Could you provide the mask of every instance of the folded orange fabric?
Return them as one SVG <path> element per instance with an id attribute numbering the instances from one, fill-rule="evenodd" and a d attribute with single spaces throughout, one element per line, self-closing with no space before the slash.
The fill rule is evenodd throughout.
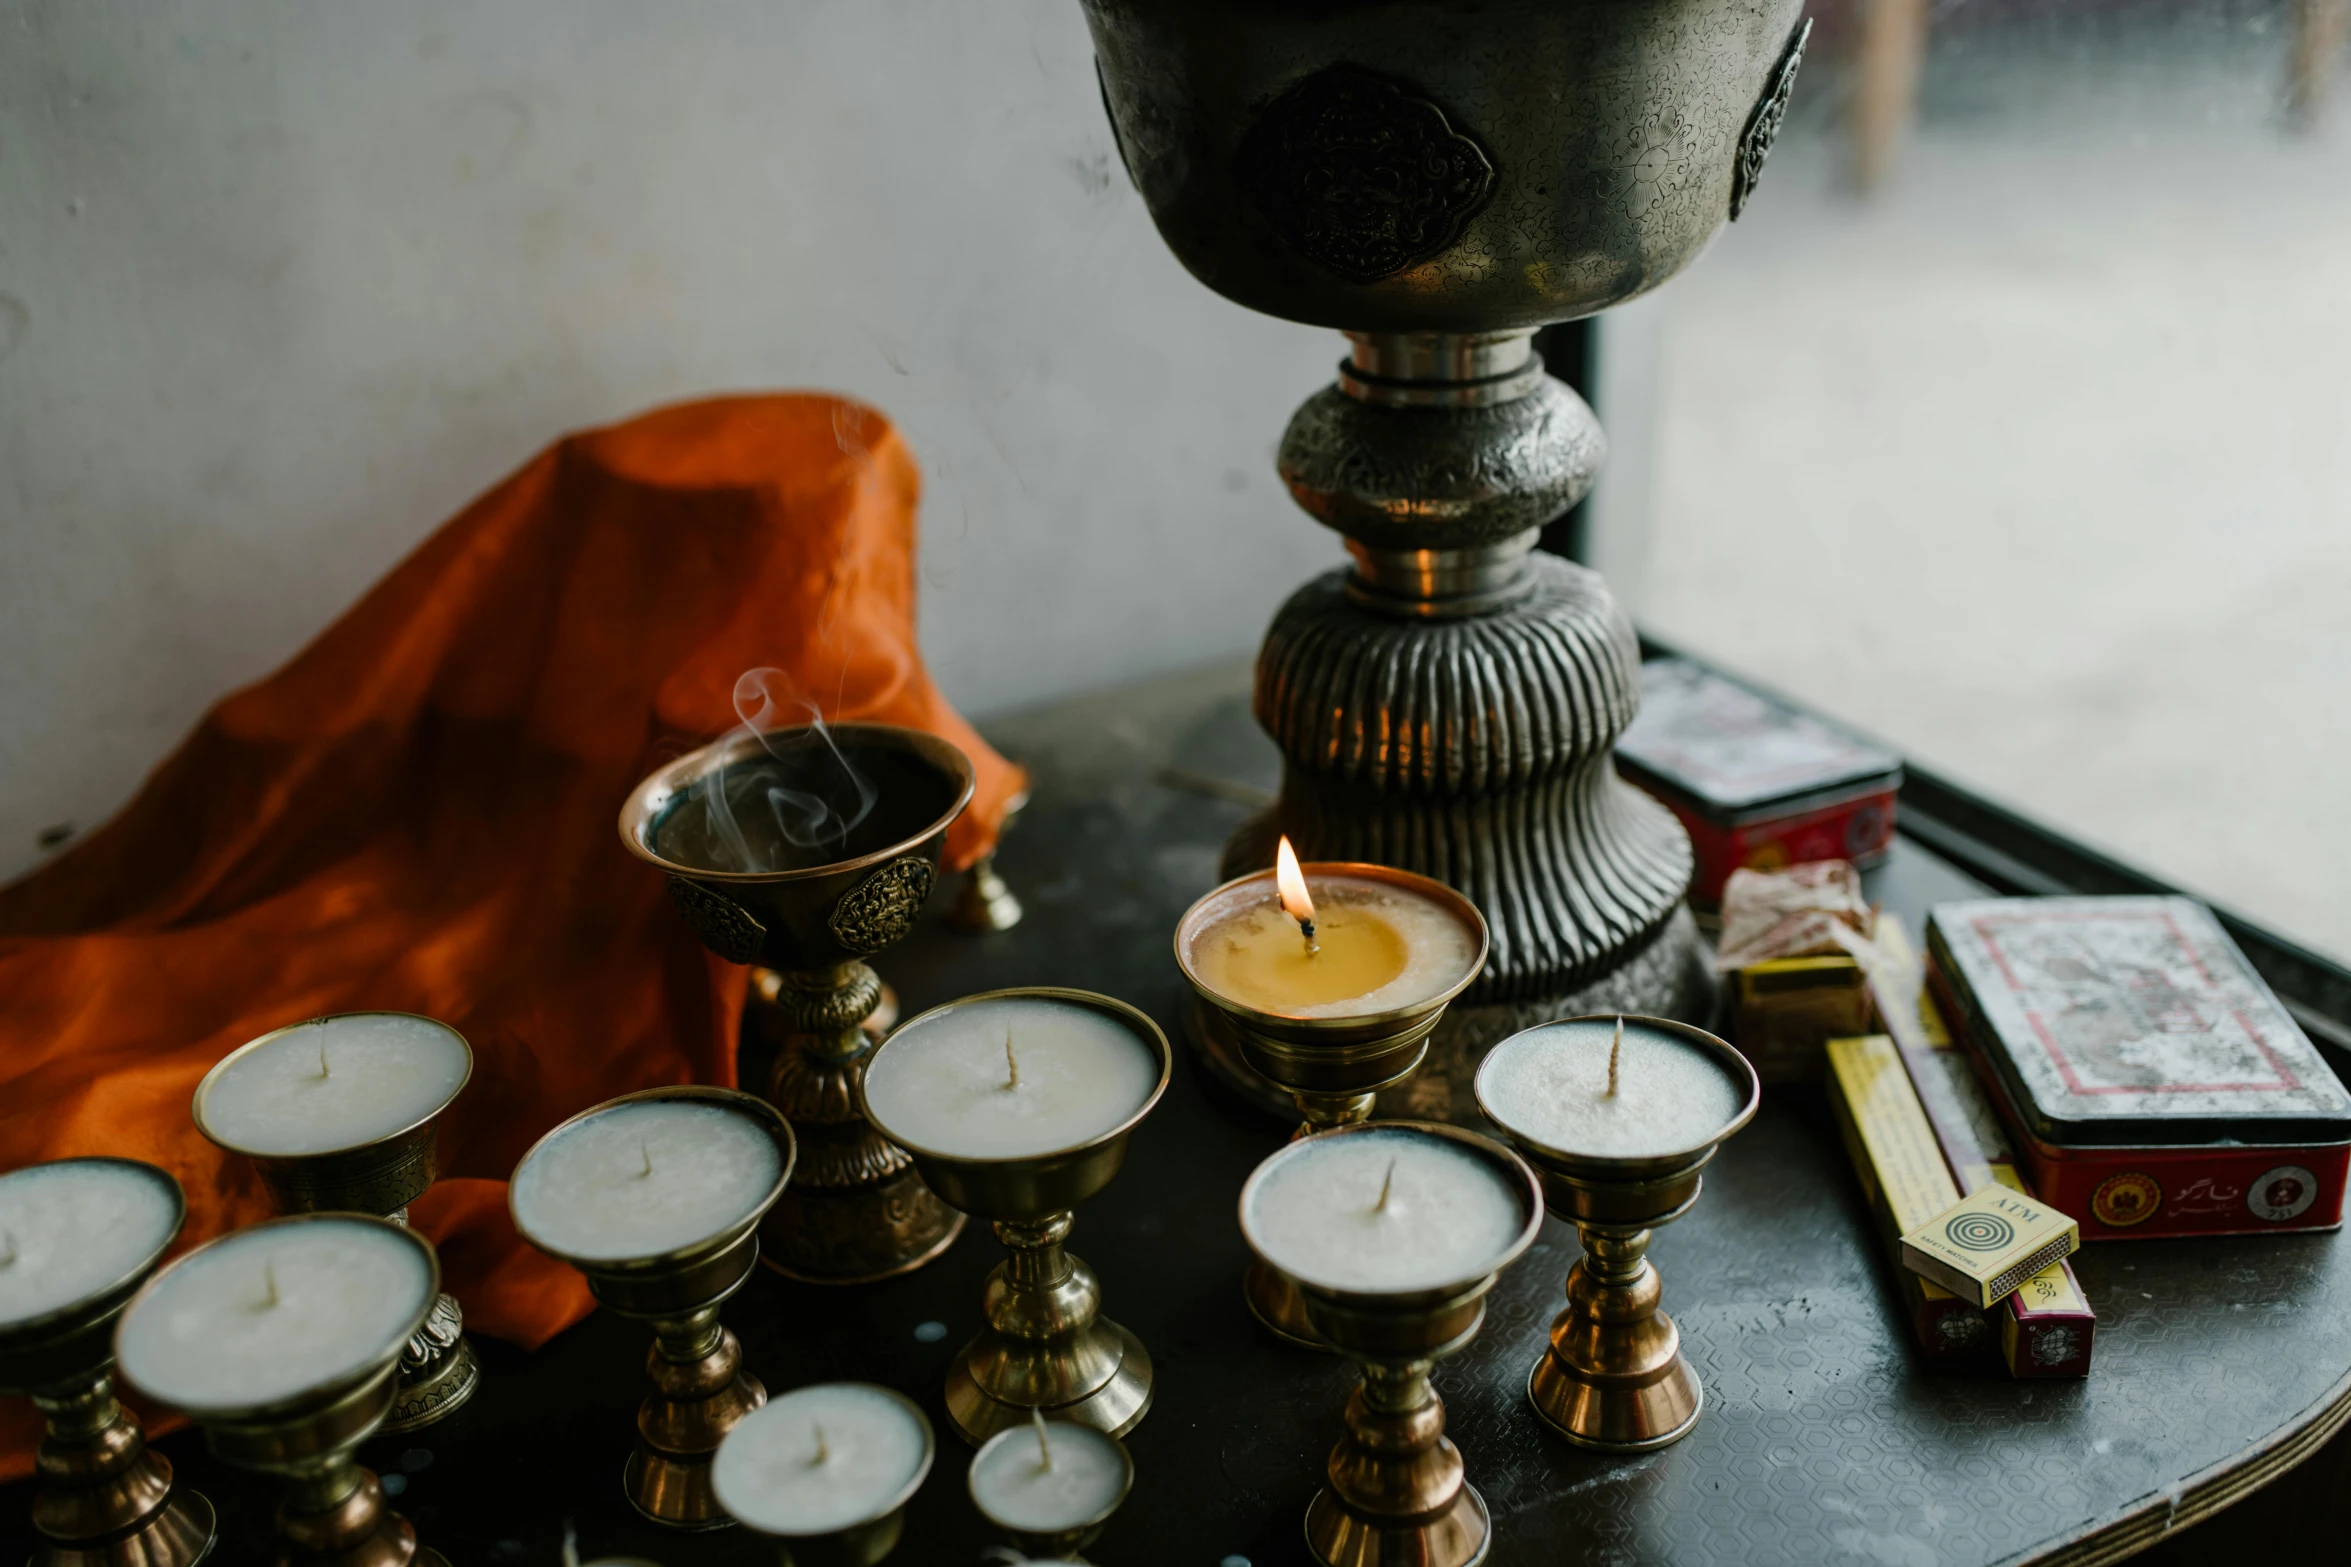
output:
<path id="1" fill-rule="evenodd" d="M 223 1155 L 193 1129 L 189 1097 L 208 1066 L 249 1037 L 311 1015 L 382 1007 L 443 1018 L 472 1042 L 477 1070 L 440 1132 L 444 1183 L 414 1207 L 474 1328 L 536 1346 L 590 1309 L 583 1286 L 519 1242 L 505 1214 L 504 1178 L 527 1146 L 557 1121 L 618 1092 L 688 1081 L 731 1084 L 746 972 L 708 956 L 669 905 L 660 875 L 623 850 L 615 820 L 629 788 L 657 763 L 734 726 L 737 677 L 764 666 L 769 693 L 801 693 L 826 715 L 922 726 L 964 748 L 979 772 L 976 799 L 948 837 L 949 864 L 965 866 L 988 847 L 1023 779 L 950 708 L 924 673 L 914 634 L 917 469 L 902 438 L 876 411 L 829 396 L 786 394 L 684 404 L 561 441 L 456 516 L 284 669 L 217 705 L 112 823 L 0 895 L 0 1169 L 76 1154 L 127 1154 L 169 1169 L 188 1190 L 187 1245 L 268 1216 L 269 1202 L 247 1162 Z M 23 1400 L 0 1403 L 0 1480 L 26 1474 L 37 1429 Z"/>

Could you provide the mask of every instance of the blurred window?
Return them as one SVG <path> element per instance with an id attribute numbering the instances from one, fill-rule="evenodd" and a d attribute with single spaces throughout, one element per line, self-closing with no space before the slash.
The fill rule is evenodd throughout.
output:
<path id="1" fill-rule="evenodd" d="M 1602 329 L 1600 360 L 1653 359 L 1653 425 L 1635 443 L 1642 524 L 1610 527 L 1593 552 L 1648 629 L 1875 732 L 1932 766 L 2339 958 L 2351 957 L 2351 215 L 2351 106 L 2341 54 L 2351 0 L 1845 0 L 1824 10 L 1788 123 L 1748 212 L 1690 272 Z M 1611 407 L 1604 371 L 1598 400 L 1611 426 L 1644 424 L 1645 408 Z"/>

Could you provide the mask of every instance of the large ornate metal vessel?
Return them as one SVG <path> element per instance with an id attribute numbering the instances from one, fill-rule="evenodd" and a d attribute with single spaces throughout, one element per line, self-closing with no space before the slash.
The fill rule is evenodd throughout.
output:
<path id="1" fill-rule="evenodd" d="M 1352 564 L 1306 585 L 1280 610 L 1258 661 L 1256 714 L 1287 760 L 1280 802 L 1227 847 L 1227 874 L 1266 863 L 1279 830 L 1309 859 L 1381 861 L 1441 878 L 1476 900 L 1492 927 L 1492 957 L 1452 1028 L 1457 1045 L 1474 1047 L 1536 1017 L 1599 1008 L 1695 1016 L 1712 991 L 1682 901 L 1692 866 L 1687 837 L 1663 809 L 1616 779 L 1610 749 L 1638 706 L 1638 647 L 1630 621 L 1594 572 L 1533 550 L 1540 528 L 1588 492 L 1606 448 L 1595 416 L 1532 352 L 1533 329 L 1629 300 L 1679 272 L 1745 203 L 1778 127 L 1809 30 L 1792 0 L 1084 0 L 1106 105 L 1128 170 L 1170 248 L 1203 284 L 1254 310 L 1346 330 L 1352 344 L 1337 381 L 1301 406 L 1282 442 L 1278 466 L 1301 507 L 1345 536 Z M 1467 1075 L 1432 1061 L 1420 1110 L 1466 1103 Z"/>

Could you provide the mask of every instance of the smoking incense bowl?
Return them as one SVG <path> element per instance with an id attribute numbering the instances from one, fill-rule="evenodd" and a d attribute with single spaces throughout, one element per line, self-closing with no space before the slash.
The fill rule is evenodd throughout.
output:
<path id="1" fill-rule="evenodd" d="M 887 725 L 846 723 L 737 734 L 677 759 L 640 782 L 620 812 L 620 833 L 630 852 L 665 871 L 673 903 L 706 947 L 729 961 L 773 968 L 785 1036 L 765 1093 L 791 1124 L 800 1152 L 794 1179 L 762 1226 L 763 1257 L 775 1270 L 804 1281 L 837 1285 L 866 1282 L 915 1269 L 942 1253 L 962 1230 L 966 1218 L 931 1193 L 906 1153 L 877 1133 L 859 1109 L 858 1082 L 874 1043 L 862 1026 L 881 998 L 881 982 L 866 960 L 905 938 L 937 878 L 944 835 L 972 797 L 975 773 L 960 749 L 923 731 Z M 797 800 L 829 801 L 846 830 L 792 833 Z M 734 838 L 718 818 L 721 803 L 732 816 Z M 787 804 L 771 808 L 771 791 L 782 791 Z"/>
<path id="2" fill-rule="evenodd" d="M 1244 307 L 1348 333 L 1336 383 L 1308 398 L 1283 435 L 1277 466 L 1295 501 L 1345 538 L 1351 564 L 1306 584 L 1279 611 L 1258 658 L 1254 713 L 1286 759 L 1278 802 L 1227 844 L 1225 875 L 1268 865 L 1280 833 L 1309 861 L 1377 861 L 1426 874 L 1463 892 L 1493 924 L 1492 956 L 1447 1028 L 1491 1039 L 1551 1016 L 1613 1010 L 1703 1018 L 1712 998 L 1698 933 L 1681 903 L 1694 868 L 1689 838 L 1665 808 L 1617 779 L 1610 750 L 1639 705 L 1639 648 L 1632 623 L 1595 572 L 1534 549 L 1540 530 L 1590 490 L 1606 445 L 1592 411 L 1535 356 L 1533 331 L 1632 299 L 1676 274 L 1748 200 L 1781 121 L 1807 36 L 1800 0 L 1650 0 L 1624 5 L 1409 0 L 1369 7 L 1312 0 L 1084 0 L 1104 100 L 1123 162 L 1165 241 L 1195 278 Z"/>

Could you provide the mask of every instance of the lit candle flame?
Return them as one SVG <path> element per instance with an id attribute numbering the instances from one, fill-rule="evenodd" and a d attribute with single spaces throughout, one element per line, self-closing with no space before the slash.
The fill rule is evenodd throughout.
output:
<path id="1" fill-rule="evenodd" d="M 1047 1436 L 1046 1424 L 1040 1408 L 1032 1405 L 1032 1417 L 1039 1450 L 1041 1467 L 1049 1471 L 1053 1466 L 1052 1455 Z"/>
<path id="2" fill-rule="evenodd" d="M 1608 1069 L 1606 1096 L 1613 1097 L 1618 1093 L 1620 1053 L 1624 1037 L 1624 1019 L 1620 1014 L 1616 1018 Z"/>
<path id="3" fill-rule="evenodd" d="M 1277 853 L 1276 878 L 1281 905 L 1298 924 L 1310 951 L 1316 950 L 1315 935 L 1315 908 L 1297 858 L 1286 834 L 1280 839 Z"/>

